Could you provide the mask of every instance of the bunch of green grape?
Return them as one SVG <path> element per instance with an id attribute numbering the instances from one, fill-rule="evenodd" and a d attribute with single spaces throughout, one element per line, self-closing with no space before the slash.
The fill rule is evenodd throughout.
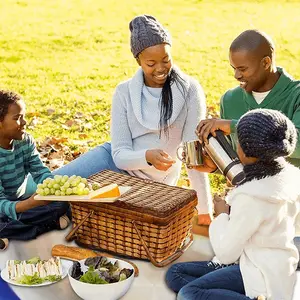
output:
<path id="1" fill-rule="evenodd" d="M 74 175 L 70 177 L 66 175 L 63 176 L 59 175 L 55 175 L 54 178 L 46 178 L 42 183 L 37 185 L 37 194 L 42 196 L 53 195 L 58 196 L 81 195 L 89 195 L 90 189 L 87 179 L 79 176 Z"/>

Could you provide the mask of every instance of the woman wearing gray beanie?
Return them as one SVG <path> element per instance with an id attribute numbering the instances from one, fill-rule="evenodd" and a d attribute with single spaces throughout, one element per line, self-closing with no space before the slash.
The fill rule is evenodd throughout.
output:
<path id="1" fill-rule="evenodd" d="M 176 264 L 169 269 L 166 276 L 167 283 L 170 288 L 179 293 L 177 299 L 184 300 L 208 299 L 213 300 L 242 299 L 255 299 L 292 300 L 296 278 L 296 271 L 299 255 L 296 247 L 293 242 L 296 233 L 300 234 L 300 187 L 299 182 L 300 170 L 287 162 L 285 158 L 293 153 L 297 139 L 297 132 L 295 127 L 289 119 L 279 111 L 264 109 L 255 109 L 242 116 L 237 125 L 238 145 L 238 155 L 244 166 L 246 180 L 227 195 L 226 202 L 222 200 L 215 202 L 215 211 L 217 216 L 212 222 L 209 229 L 210 239 L 215 256 L 211 262 L 192 262 Z"/>
<path id="2" fill-rule="evenodd" d="M 168 32 L 154 17 L 147 15 L 142 15 L 134 18 L 129 24 L 130 34 L 130 45 L 132 53 L 140 67 L 132 78 L 119 84 L 116 89 L 113 98 L 111 114 L 111 143 L 106 143 L 83 155 L 57 171 L 56 174 L 77 175 L 87 177 L 102 170 L 107 169 L 157 181 L 172 185 L 176 185 L 181 169 L 181 162 L 176 155 L 176 151 L 182 142 L 197 140 L 195 129 L 200 120 L 206 117 L 206 106 L 204 93 L 199 83 L 182 72 L 173 63 L 171 52 L 171 38 Z M 210 223 L 210 217 L 212 210 L 212 204 L 209 183 L 207 175 L 193 170 L 187 170 L 191 185 L 197 192 L 199 202 L 197 207 L 200 215 L 199 220 L 203 223 Z"/>

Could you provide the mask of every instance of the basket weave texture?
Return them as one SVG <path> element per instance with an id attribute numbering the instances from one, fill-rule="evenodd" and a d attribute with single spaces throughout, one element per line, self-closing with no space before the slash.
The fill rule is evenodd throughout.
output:
<path id="1" fill-rule="evenodd" d="M 195 207 L 197 204 L 197 197 L 195 191 L 167 185 L 106 170 L 90 177 L 89 182 L 97 182 L 104 186 L 108 184 L 115 183 L 121 186 L 131 186 L 131 189 L 120 197 L 113 203 L 71 202 L 73 226 L 76 227 L 89 213 L 94 212 L 87 219 L 78 229 L 75 237 L 78 242 L 84 246 L 91 248 L 108 251 L 121 255 L 142 259 L 149 259 L 149 256 L 145 250 L 146 246 L 156 262 L 161 262 L 167 259 L 182 248 L 186 240 L 190 235 L 191 225 Z"/>

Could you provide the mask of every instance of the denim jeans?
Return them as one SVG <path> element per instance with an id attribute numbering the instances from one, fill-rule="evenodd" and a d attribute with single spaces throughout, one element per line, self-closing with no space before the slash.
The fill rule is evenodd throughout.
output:
<path id="1" fill-rule="evenodd" d="M 192 262 L 180 263 L 172 265 L 167 272 L 166 277 L 166 282 L 169 288 L 171 288 L 174 292 L 178 293 L 177 298 L 179 300 L 228 300 L 245 300 L 250 298 L 245 295 L 244 285 L 239 265 L 234 265 L 223 267 L 215 263 L 205 261 L 203 262 Z"/>
<path id="2" fill-rule="evenodd" d="M 99 146 L 98 146 L 77 158 L 66 165 L 54 171 L 53 174 L 66 175 L 70 176 L 75 175 L 87 178 L 88 177 L 105 169 L 121 173 L 127 174 L 127 172 L 123 170 L 118 169 L 115 164 L 112 157 L 111 150 L 111 143 L 105 143 Z"/>
<path id="3" fill-rule="evenodd" d="M 14 220 L 5 215 L 0 214 L 0 237 L 5 238 L 19 240 L 30 240 L 35 238 L 41 234 L 55 229 L 59 229 L 59 218 L 64 215 L 67 214 L 71 220 L 71 213 L 70 208 L 68 202 L 52 202 L 51 204 L 30 209 L 30 210 L 18 214 L 18 219 Z"/>

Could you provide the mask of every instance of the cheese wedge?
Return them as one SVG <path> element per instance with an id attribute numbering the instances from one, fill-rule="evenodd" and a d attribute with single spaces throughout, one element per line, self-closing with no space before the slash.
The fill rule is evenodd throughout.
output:
<path id="1" fill-rule="evenodd" d="M 119 188 L 117 184 L 110 184 L 94 191 L 90 192 L 89 197 L 90 199 L 105 198 L 119 197 L 121 195 L 120 192 Z"/>

